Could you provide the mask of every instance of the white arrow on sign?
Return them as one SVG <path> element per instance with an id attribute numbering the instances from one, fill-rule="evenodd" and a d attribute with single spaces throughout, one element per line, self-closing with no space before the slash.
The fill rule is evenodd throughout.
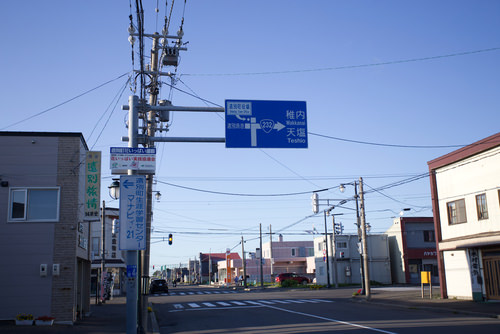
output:
<path id="1" fill-rule="evenodd" d="M 260 129 L 264 131 L 264 133 L 270 133 L 273 129 L 278 131 L 282 130 L 286 126 L 279 122 L 279 121 L 275 123 L 273 120 L 268 119 L 264 119 L 262 120 L 258 123 L 256 123 L 256 118 L 251 118 L 250 128 L 251 132 L 251 146 L 256 148 L 257 144 L 257 130 Z"/>

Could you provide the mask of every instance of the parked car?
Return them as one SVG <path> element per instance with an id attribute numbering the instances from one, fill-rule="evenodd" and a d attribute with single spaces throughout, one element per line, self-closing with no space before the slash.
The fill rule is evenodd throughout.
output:
<path id="1" fill-rule="evenodd" d="M 150 292 L 151 294 L 155 293 L 160 292 L 168 293 L 168 285 L 165 279 L 155 279 L 151 281 L 150 288 Z"/>
<path id="2" fill-rule="evenodd" d="M 281 283 L 286 280 L 293 280 L 299 283 L 300 284 L 306 284 L 310 283 L 310 279 L 307 277 L 298 275 L 295 273 L 282 273 L 278 275 L 277 275 L 275 279 L 276 283 Z"/>

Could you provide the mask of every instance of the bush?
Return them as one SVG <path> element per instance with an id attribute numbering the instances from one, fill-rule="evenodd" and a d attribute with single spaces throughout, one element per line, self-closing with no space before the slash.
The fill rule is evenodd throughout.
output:
<path id="1" fill-rule="evenodd" d="M 281 287 L 296 287 L 300 284 L 298 282 L 294 280 L 288 279 L 289 280 L 284 280 L 281 284 L 280 283 Z"/>

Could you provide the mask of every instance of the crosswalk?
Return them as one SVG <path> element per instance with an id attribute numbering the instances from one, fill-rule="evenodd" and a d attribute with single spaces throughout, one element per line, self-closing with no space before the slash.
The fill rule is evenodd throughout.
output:
<path id="1" fill-rule="evenodd" d="M 294 304 L 315 303 L 332 303 L 335 301 L 323 299 L 273 299 L 269 300 L 246 300 L 222 301 L 200 302 L 177 303 L 173 304 L 173 309 L 168 312 L 175 312 L 187 310 L 202 310 L 222 308 L 254 307 L 260 307 L 272 305 Z"/>
<path id="2" fill-rule="evenodd" d="M 203 295 L 218 294 L 222 294 L 222 295 L 226 294 L 243 293 L 248 291 L 240 290 L 237 291 L 235 290 L 212 291 L 208 290 L 206 291 L 195 291 L 183 292 L 171 291 L 167 294 L 168 293 L 156 293 L 152 295 L 155 296 L 167 296 L 165 295 L 173 296 L 177 296 L 196 295 Z"/>

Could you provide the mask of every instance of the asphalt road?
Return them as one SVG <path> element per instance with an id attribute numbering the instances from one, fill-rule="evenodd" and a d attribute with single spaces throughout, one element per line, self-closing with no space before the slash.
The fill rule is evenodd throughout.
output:
<path id="1" fill-rule="evenodd" d="M 352 289 L 312 290 L 302 289 L 298 290 L 272 289 L 248 291 L 240 290 L 204 288 L 172 288 L 169 296 L 161 295 L 150 296 L 149 301 L 153 303 L 161 333 L 278 333 L 282 334 L 293 333 L 414 333 L 425 334 L 449 332 L 454 334 L 476 332 L 484 334 L 493 333 L 500 334 L 500 321 L 496 319 L 397 307 L 360 302 L 352 299 Z"/>

